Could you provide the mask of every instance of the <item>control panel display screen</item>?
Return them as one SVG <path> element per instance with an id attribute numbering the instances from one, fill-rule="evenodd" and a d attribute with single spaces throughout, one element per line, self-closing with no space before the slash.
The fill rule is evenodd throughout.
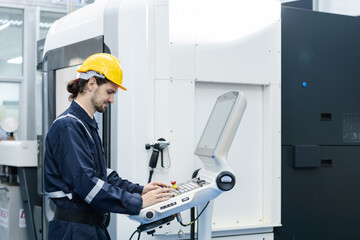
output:
<path id="1" fill-rule="evenodd" d="M 197 148 L 195 152 L 196 154 L 205 155 L 211 156 L 214 152 L 218 144 L 220 144 L 221 138 L 222 133 L 231 114 L 239 92 L 230 92 L 230 93 L 223 95 L 218 98 L 207 123 L 199 142 Z"/>

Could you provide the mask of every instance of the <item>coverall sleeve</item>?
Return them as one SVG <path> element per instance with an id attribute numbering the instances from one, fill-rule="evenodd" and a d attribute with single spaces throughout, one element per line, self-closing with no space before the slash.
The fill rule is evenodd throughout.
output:
<path id="1" fill-rule="evenodd" d="M 122 179 L 115 170 L 109 169 L 107 169 L 108 177 L 107 182 L 112 185 L 118 187 L 119 187 L 131 193 L 138 193 L 141 195 L 144 187 L 139 185 L 140 184 L 135 184 L 125 179 Z"/>
<path id="2" fill-rule="evenodd" d="M 92 152 L 95 147 L 95 143 L 86 136 L 79 123 L 68 121 L 61 130 L 59 135 L 57 147 L 55 155 L 60 157 L 56 160 L 64 180 L 68 184 L 72 190 L 89 204 L 100 211 L 133 214 L 139 214 L 142 207 L 142 196 L 138 193 L 132 193 L 121 188 L 114 186 L 110 183 L 104 181 L 96 176 L 96 169 Z"/>

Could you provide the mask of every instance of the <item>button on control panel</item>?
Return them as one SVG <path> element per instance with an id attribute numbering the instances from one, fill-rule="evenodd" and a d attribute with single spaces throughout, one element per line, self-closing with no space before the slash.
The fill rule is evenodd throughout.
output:
<path id="1" fill-rule="evenodd" d="M 183 202 L 184 202 L 189 200 L 189 197 L 186 197 L 181 200 Z"/>
<path id="2" fill-rule="evenodd" d="M 173 203 L 170 203 L 166 205 L 160 207 L 161 210 L 168 208 L 177 204 L 176 202 L 171 202 Z"/>
<path id="3" fill-rule="evenodd" d="M 194 178 L 187 182 L 180 184 L 178 184 L 176 189 L 174 189 L 174 196 L 175 196 L 191 191 L 202 187 L 208 184 L 210 184 L 204 180 L 197 177 L 198 178 Z"/>

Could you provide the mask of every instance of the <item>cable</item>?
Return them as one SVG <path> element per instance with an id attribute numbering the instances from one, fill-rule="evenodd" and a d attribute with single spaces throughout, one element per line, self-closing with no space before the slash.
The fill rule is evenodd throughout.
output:
<path id="1" fill-rule="evenodd" d="M 194 220 L 187 224 L 183 224 L 182 221 L 180 221 L 178 222 L 182 225 L 180 226 L 186 227 L 191 225 L 196 222 L 201 215 L 207 207 L 210 202 L 211 201 L 208 201 L 204 208 L 202 210 L 199 214 Z"/>
<path id="2" fill-rule="evenodd" d="M 138 230 L 135 230 L 130 237 L 129 240 L 131 240 L 133 236 L 134 236 L 137 231 L 138 233 Z"/>
<path id="3" fill-rule="evenodd" d="M 197 169 L 193 172 L 192 177 L 193 178 L 197 177 L 198 173 L 201 169 L 200 167 L 199 169 Z"/>
<path id="4" fill-rule="evenodd" d="M 132 234 L 129 239 L 130 240 L 132 239 L 136 232 L 138 232 L 138 240 L 140 240 L 141 232 L 142 231 L 136 230 L 132 233 Z"/>

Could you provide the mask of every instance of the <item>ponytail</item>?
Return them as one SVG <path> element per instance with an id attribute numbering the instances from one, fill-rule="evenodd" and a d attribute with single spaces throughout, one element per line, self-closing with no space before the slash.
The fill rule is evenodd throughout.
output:
<path id="1" fill-rule="evenodd" d="M 83 79 L 74 79 L 76 80 L 71 80 L 67 85 L 67 90 L 70 94 L 69 98 L 69 101 L 71 101 L 77 97 L 79 93 L 81 93 L 85 91 L 86 85 L 88 81 Z"/>

